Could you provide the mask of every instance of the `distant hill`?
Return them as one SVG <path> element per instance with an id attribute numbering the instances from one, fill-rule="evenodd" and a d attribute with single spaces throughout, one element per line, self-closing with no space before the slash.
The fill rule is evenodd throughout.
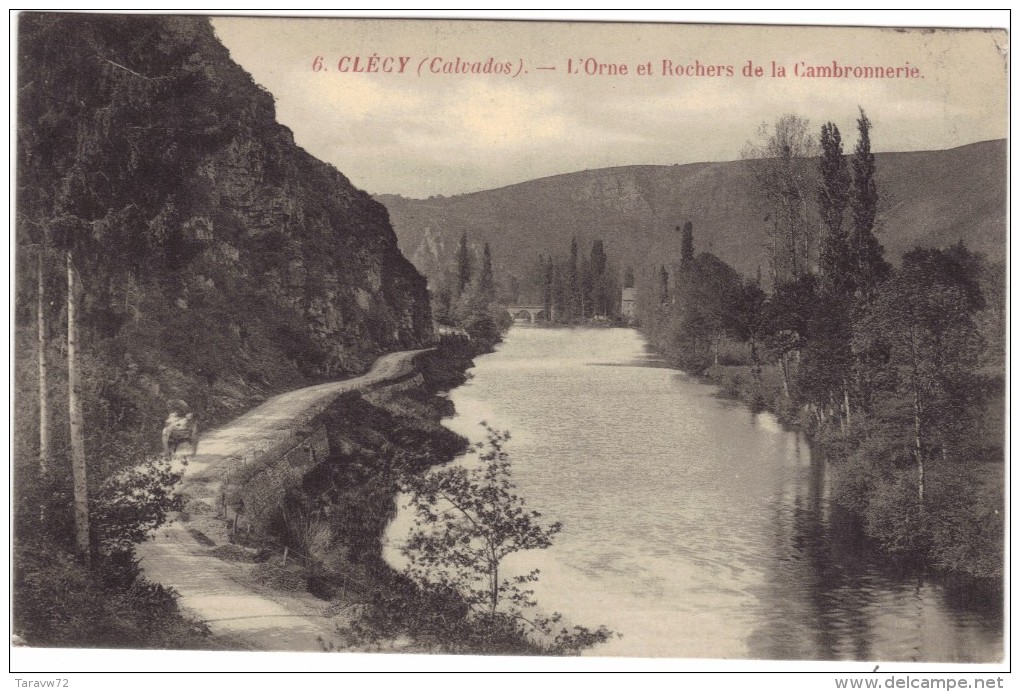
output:
<path id="1" fill-rule="evenodd" d="M 688 220 L 693 222 L 697 252 L 710 250 L 748 276 L 755 273 L 759 265 L 768 272 L 763 250 L 764 226 L 745 164 L 736 161 L 668 166 L 626 166 L 563 174 L 478 193 L 419 200 L 384 194 L 376 198 L 387 207 L 403 253 L 430 278 L 453 259 L 461 233 L 466 231 L 473 246 L 490 243 L 497 271 L 524 278 L 540 253 L 566 254 L 574 234 L 585 252 L 594 238 L 603 238 L 608 255 L 621 267 L 632 266 L 638 273 L 678 257 L 680 239 L 674 228 Z M 945 246 L 962 238 L 969 247 L 993 257 L 1004 257 L 1006 220 L 1006 141 L 1000 140 L 972 144 L 948 150 L 877 154 L 878 186 L 882 201 L 880 238 L 889 259 L 896 261 L 913 246 Z"/>

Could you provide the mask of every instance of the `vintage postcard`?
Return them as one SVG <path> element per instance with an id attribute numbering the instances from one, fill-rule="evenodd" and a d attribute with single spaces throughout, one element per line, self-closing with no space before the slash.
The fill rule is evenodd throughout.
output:
<path id="1" fill-rule="evenodd" d="M 871 669 L 878 664 L 972 664 L 967 674 L 1001 670 L 1006 661 L 1006 252 L 1009 35 L 1005 29 L 22 12 L 16 18 L 16 81 L 12 652 L 17 662 L 60 647 L 76 662 L 114 650 L 211 651 L 246 670 L 284 668 L 272 655 L 252 664 L 230 652 L 319 652 L 325 671 L 344 653 L 428 664 L 429 655 L 584 657 L 588 660 L 673 659 L 704 670 Z"/>

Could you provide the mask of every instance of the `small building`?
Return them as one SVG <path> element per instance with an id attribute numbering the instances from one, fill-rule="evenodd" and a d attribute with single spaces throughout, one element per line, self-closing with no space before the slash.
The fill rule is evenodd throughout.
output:
<path id="1" fill-rule="evenodd" d="M 629 321 L 633 321 L 636 313 L 636 288 L 622 288 L 621 307 L 621 311 L 624 318 Z"/>

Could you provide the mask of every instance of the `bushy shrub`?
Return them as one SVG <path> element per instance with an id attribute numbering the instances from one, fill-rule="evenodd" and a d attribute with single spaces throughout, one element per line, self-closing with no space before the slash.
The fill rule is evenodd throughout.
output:
<path id="1" fill-rule="evenodd" d="M 207 627 L 182 616 L 177 608 L 175 591 L 142 579 L 132 558 L 122 553 L 98 563 L 90 570 L 68 553 L 50 543 L 34 542 L 16 546 L 13 619 L 14 631 L 34 646 L 128 648 L 209 648 Z"/>

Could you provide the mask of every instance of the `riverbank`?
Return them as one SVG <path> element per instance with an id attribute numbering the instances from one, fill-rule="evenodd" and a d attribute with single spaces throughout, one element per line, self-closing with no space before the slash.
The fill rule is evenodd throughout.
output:
<path id="1" fill-rule="evenodd" d="M 631 326 L 625 319 L 585 318 L 587 319 L 578 319 L 568 322 L 539 320 L 532 323 L 525 320 L 518 322 L 514 321 L 514 325 L 523 326 L 530 328 L 549 329 L 606 329 L 625 328 Z"/>
<path id="2" fill-rule="evenodd" d="M 300 390 L 277 397 L 202 439 L 198 457 L 189 462 L 183 491 L 185 506 L 176 521 L 160 530 L 155 540 L 138 549 L 147 578 L 176 589 L 180 611 L 208 627 L 210 646 L 254 650 L 307 651 L 333 650 L 458 651 L 467 632 L 451 615 L 450 604 L 427 599 L 382 559 L 384 530 L 395 514 L 399 479 L 454 459 L 466 450 L 467 441 L 441 424 L 454 410 L 444 393 L 464 383 L 473 359 L 483 347 L 476 341 L 448 336 L 434 350 L 385 356 L 367 376 Z"/>
<path id="3" fill-rule="evenodd" d="M 812 408 L 797 404 L 785 391 L 782 373 L 777 365 L 760 365 L 757 375 L 748 364 L 712 364 L 696 376 L 719 389 L 720 395 L 742 403 L 754 412 L 770 411 L 785 428 L 802 432 L 832 471 L 830 482 L 833 500 L 852 517 L 851 527 L 902 568 L 930 573 L 941 581 L 984 594 L 987 601 L 1001 602 L 1003 587 L 1002 509 L 1004 505 L 1003 428 L 1001 424 L 1004 403 L 1001 379 L 975 373 L 966 391 L 972 400 L 965 405 L 983 412 L 982 427 L 969 431 L 977 441 L 971 447 L 972 458 L 966 460 L 967 469 L 953 467 L 940 459 L 929 459 L 927 512 L 910 511 L 916 483 L 913 458 L 898 451 L 911 427 L 906 411 L 894 409 L 871 413 L 857 412 L 849 429 L 826 424 Z M 666 354 L 671 366 L 681 371 L 678 354 Z"/>

